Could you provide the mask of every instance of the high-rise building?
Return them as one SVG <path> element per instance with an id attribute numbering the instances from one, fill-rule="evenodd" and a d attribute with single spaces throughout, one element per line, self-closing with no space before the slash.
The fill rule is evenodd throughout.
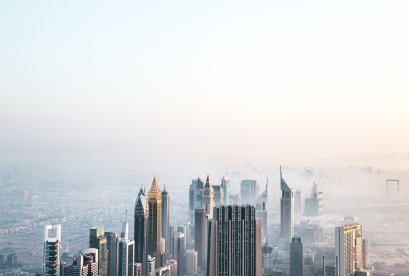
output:
<path id="1" fill-rule="evenodd" d="M 294 195 L 293 190 L 289 187 L 285 181 L 282 176 L 281 165 L 280 167 L 280 183 L 282 194 L 281 198 L 280 211 L 280 216 L 281 236 L 286 242 L 290 242 L 294 234 Z"/>
<path id="2" fill-rule="evenodd" d="M 87 249 L 79 252 L 74 256 L 73 260 L 73 264 L 68 267 L 68 276 L 98 276 L 98 249 L 94 248 L 89 248 Z"/>
<path id="3" fill-rule="evenodd" d="M 230 187 L 229 178 L 227 176 L 223 176 L 222 180 L 221 181 L 221 185 L 220 185 L 222 190 L 223 196 L 223 205 L 229 205 L 230 203 Z"/>
<path id="4" fill-rule="evenodd" d="M 248 180 L 242 180 L 240 186 L 241 204 L 247 204 L 254 205 L 257 194 L 258 193 L 257 188 L 257 184 L 256 180 L 252 180 L 246 179 Z"/>
<path id="5" fill-rule="evenodd" d="M 198 271 L 198 256 L 197 251 L 191 249 L 186 251 L 186 274 L 184 275 L 197 275 Z"/>
<path id="6" fill-rule="evenodd" d="M 100 276 L 107 276 L 107 260 L 108 256 L 107 247 L 107 241 L 105 235 L 104 237 L 105 232 L 103 227 L 96 227 L 90 229 L 90 238 L 89 247 L 98 249 L 98 272 Z"/>
<path id="7" fill-rule="evenodd" d="M 204 182 L 199 178 L 195 179 L 193 179 L 189 189 L 189 220 L 192 225 L 194 225 L 194 222 L 195 208 L 202 208 L 203 206 L 203 194 Z"/>
<path id="8" fill-rule="evenodd" d="M 217 206 L 222 205 L 223 203 L 223 190 L 222 190 L 220 185 L 212 185 L 212 186 L 214 193 L 214 205 Z"/>
<path id="9" fill-rule="evenodd" d="M 172 259 L 173 260 L 168 260 L 168 261 L 170 268 L 171 276 L 177 276 L 177 261 Z"/>
<path id="10" fill-rule="evenodd" d="M 149 212 L 148 223 L 148 235 L 147 250 L 147 254 L 155 257 L 156 262 L 155 265 L 156 267 L 160 267 L 161 253 L 161 232 L 162 234 L 161 227 L 161 197 L 162 197 L 160 188 L 159 183 L 155 176 L 149 191 L 148 198 L 148 208 Z"/>
<path id="11" fill-rule="evenodd" d="M 145 193 L 145 189 L 141 188 L 139 192 L 135 203 L 134 218 L 134 230 L 135 252 L 135 262 L 144 264 L 146 257 L 146 251 L 147 233 L 149 212 L 148 208 L 147 199 Z"/>
<path id="12" fill-rule="evenodd" d="M 164 240 L 165 238 L 165 247 L 161 249 L 164 252 L 169 253 L 169 245 L 170 241 L 169 234 L 169 220 L 170 216 L 169 199 L 169 194 L 166 190 L 166 188 L 162 191 L 161 212 L 161 223 L 162 231 L 161 235 Z"/>
<path id="13" fill-rule="evenodd" d="M 265 276 L 273 276 L 274 270 L 274 258 L 272 254 L 273 248 L 266 242 L 262 248 L 262 275 Z"/>
<path id="14" fill-rule="evenodd" d="M 178 270 L 178 272 L 177 276 L 183 276 L 185 272 L 185 265 L 186 259 L 185 261 L 186 256 L 185 255 L 186 253 L 185 236 L 183 233 L 177 232 L 179 233 L 175 233 L 174 240 L 174 244 L 173 248 L 174 250 L 172 256 L 173 254 L 173 259 L 177 261 L 178 267 L 177 272 Z"/>
<path id="15" fill-rule="evenodd" d="M 255 215 L 255 207 L 250 205 L 244 205 L 240 206 L 234 205 L 214 207 L 214 219 L 209 221 L 208 248 L 208 262 L 207 275 L 237 275 L 256 276 L 261 275 L 261 230 L 260 221 L 256 220 Z"/>
<path id="16" fill-rule="evenodd" d="M 318 191 L 317 185 L 318 184 L 314 183 L 311 192 L 311 197 L 305 199 L 305 215 L 310 216 L 318 216 L 320 215 L 322 211 L 323 199 L 323 193 Z"/>
<path id="17" fill-rule="evenodd" d="M 213 215 L 214 201 L 214 192 L 213 188 L 210 184 L 209 176 L 207 176 L 206 182 L 203 193 L 203 208 L 204 208 L 209 219 L 212 219 Z"/>
<path id="18" fill-rule="evenodd" d="M 294 210 L 295 214 L 299 215 L 303 215 L 304 211 L 304 204 L 303 195 L 301 191 L 297 190 L 295 193 L 294 204 Z"/>
<path id="19" fill-rule="evenodd" d="M 61 225 L 45 225 L 44 239 L 43 260 L 43 274 L 47 276 L 60 276 L 60 259 L 61 237 Z"/>
<path id="20" fill-rule="evenodd" d="M 125 220 L 122 225 L 121 238 L 119 242 L 118 253 L 118 276 L 134 276 L 134 265 L 135 261 L 134 257 L 135 247 L 135 243 L 133 240 L 129 240 L 128 225 L 127 218 L 127 214 L 126 212 Z"/>
<path id="21" fill-rule="evenodd" d="M 304 274 L 304 257 L 303 246 L 302 241 L 300 237 L 293 237 L 290 246 L 290 276 L 303 276 Z"/>
<path id="22" fill-rule="evenodd" d="M 147 258 L 147 274 L 145 275 L 152 276 L 156 276 L 156 268 L 155 264 L 156 262 L 155 257 L 153 257 L 150 255 L 148 255 Z"/>
<path id="23" fill-rule="evenodd" d="M 113 275 L 114 276 L 118 275 L 118 261 L 119 241 L 119 236 L 117 233 L 113 232 L 105 232 L 105 235 L 107 243 L 108 257 L 107 268 L 108 274 L 109 276 Z"/>
<path id="24" fill-rule="evenodd" d="M 202 208 L 197 208 L 199 209 L 195 209 L 195 226 L 194 230 L 195 250 L 197 251 L 198 255 L 198 264 L 201 269 L 206 269 L 207 257 L 206 248 L 207 250 L 207 241 L 206 237 L 207 229 L 207 222 L 206 213 L 204 209 Z"/>
<path id="25" fill-rule="evenodd" d="M 264 239 L 265 240 L 268 234 L 267 232 L 268 226 L 268 220 L 267 205 L 268 185 L 268 177 L 267 179 L 265 191 L 262 192 L 258 197 L 255 202 L 256 208 L 256 219 L 260 220 L 262 224 L 262 235 Z"/>
<path id="26" fill-rule="evenodd" d="M 356 223 L 354 224 L 347 225 L 340 227 L 335 227 L 335 246 L 336 268 L 336 276 L 348 276 L 353 275 L 354 272 L 358 270 L 366 268 L 365 257 L 365 243 L 363 237 L 362 225 Z"/>
<path id="27" fill-rule="evenodd" d="M 121 239 L 119 242 L 118 261 L 118 275 L 121 276 L 130 276 L 134 275 L 134 241 L 132 240 Z"/>

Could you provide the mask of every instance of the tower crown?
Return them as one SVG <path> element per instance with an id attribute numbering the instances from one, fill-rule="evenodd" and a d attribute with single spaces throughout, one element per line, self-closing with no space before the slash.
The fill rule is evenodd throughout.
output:
<path id="1" fill-rule="evenodd" d="M 210 187 L 210 184 L 209 175 L 207 175 L 205 187 Z"/>
<path id="2" fill-rule="evenodd" d="M 155 176 L 152 183 L 152 184 L 149 191 L 148 198 L 151 199 L 160 199 L 161 197 L 161 192 L 160 188 L 159 183 L 156 178 Z"/>

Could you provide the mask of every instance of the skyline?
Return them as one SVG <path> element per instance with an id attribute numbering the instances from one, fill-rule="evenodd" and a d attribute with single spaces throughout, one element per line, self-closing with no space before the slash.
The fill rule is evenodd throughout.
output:
<path id="1" fill-rule="evenodd" d="M 0 45 L 1 75 L 0 124 L 2 128 L 0 139 L 0 165 L 27 162 L 28 166 L 42 163 L 61 167 L 74 163 L 147 167 L 164 168 L 171 166 L 235 166 L 249 163 L 261 164 L 296 163 L 340 163 L 350 159 L 384 155 L 394 151 L 407 156 L 409 135 L 408 87 L 409 39 L 403 35 L 409 26 L 409 20 L 404 12 L 409 6 L 404 0 L 391 3 L 362 1 L 339 3 L 302 2 L 278 3 L 264 1 L 257 4 L 239 3 L 232 4 L 215 2 L 197 3 L 174 2 L 158 5 L 147 3 L 125 3 L 116 6 L 108 2 L 28 3 L 14 1 L 0 4 L 0 32 L 4 42 Z"/>

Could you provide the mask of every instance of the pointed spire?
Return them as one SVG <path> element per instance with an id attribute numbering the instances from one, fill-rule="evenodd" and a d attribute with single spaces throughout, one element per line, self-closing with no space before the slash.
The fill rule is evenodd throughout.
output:
<path id="1" fill-rule="evenodd" d="M 209 175 L 207 175 L 205 187 L 210 187 L 210 184 Z"/>
<path id="2" fill-rule="evenodd" d="M 128 215 L 128 211 L 126 210 L 125 216 L 125 220 L 122 225 L 121 238 L 127 240 L 128 240 L 129 236 L 128 231 L 128 223 L 127 219 Z"/>
<path id="3" fill-rule="evenodd" d="M 282 179 L 282 175 L 281 164 L 280 166 L 280 170 L 279 168 L 280 172 L 280 179 Z"/>
<path id="4" fill-rule="evenodd" d="M 265 190 L 267 196 L 268 186 L 268 176 L 266 179 L 266 189 Z"/>
<path id="5" fill-rule="evenodd" d="M 148 196 L 149 198 L 153 198 L 160 199 L 161 197 L 161 192 L 159 182 L 157 180 L 156 175 L 153 180 L 152 184 L 150 188 Z"/>

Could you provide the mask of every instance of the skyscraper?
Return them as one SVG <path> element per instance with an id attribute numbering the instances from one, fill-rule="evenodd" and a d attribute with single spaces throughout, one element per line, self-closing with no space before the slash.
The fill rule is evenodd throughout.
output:
<path id="1" fill-rule="evenodd" d="M 166 190 L 166 188 L 162 191 L 161 212 L 161 222 L 162 232 L 161 236 L 165 239 L 165 248 L 162 249 L 163 252 L 169 253 L 169 245 L 170 241 L 169 232 L 169 219 L 170 215 L 169 200 L 169 194 Z"/>
<path id="2" fill-rule="evenodd" d="M 230 204 L 230 187 L 229 178 L 227 176 L 223 176 L 222 180 L 221 181 L 221 185 L 220 185 L 223 192 L 223 203 L 221 204 L 228 205 Z"/>
<path id="3" fill-rule="evenodd" d="M 294 194 L 292 189 L 290 188 L 282 177 L 281 165 L 280 168 L 280 184 L 282 193 L 281 200 L 280 210 L 281 216 L 280 224 L 281 228 L 281 237 L 288 242 L 290 242 L 294 234 Z"/>
<path id="4" fill-rule="evenodd" d="M 347 225 L 340 227 L 335 227 L 335 246 L 336 268 L 336 276 L 347 276 L 352 275 L 357 270 L 366 268 L 365 257 L 365 243 L 363 238 L 362 225 L 356 223 L 354 224 Z"/>
<path id="5" fill-rule="evenodd" d="M 207 176 L 206 183 L 204 188 L 203 197 L 203 207 L 209 219 L 212 219 L 213 215 L 214 201 L 214 192 L 213 188 L 210 184 L 209 176 Z"/>
<path id="6" fill-rule="evenodd" d="M 255 207 L 250 205 L 244 205 L 240 206 L 234 205 L 215 207 L 213 220 L 209 222 L 208 249 L 208 263 L 207 276 L 218 275 L 238 275 L 255 276 L 261 275 L 261 242 L 260 238 L 261 232 L 260 222 L 255 217 Z"/>
<path id="7" fill-rule="evenodd" d="M 290 276 L 303 276 L 304 274 L 304 259 L 303 246 L 302 241 L 300 237 L 293 237 L 290 246 Z"/>
<path id="8" fill-rule="evenodd" d="M 128 226 L 127 217 L 127 213 L 126 211 L 125 220 L 122 225 L 121 238 L 119 242 L 118 253 L 118 276 L 134 276 L 134 267 L 135 259 L 134 261 L 135 243 L 133 240 L 129 240 Z"/>
<path id="9" fill-rule="evenodd" d="M 304 211 L 304 204 L 303 195 L 301 191 L 297 190 L 295 193 L 294 206 L 294 210 L 295 214 L 299 215 L 303 215 Z"/>
<path id="10" fill-rule="evenodd" d="M 185 267 L 186 259 L 185 261 L 186 255 L 185 257 L 186 251 L 185 238 L 185 234 L 178 232 L 179 233 L 175 233 L 174 239 L 173 254 L 173 259 L 177 261 L 177 267 L 178 265 L 177 272 L 177 276 L 183 276 L 185 272 Z"/>
<path id="11" fill-rule="evenodd" d="M 114 275 L 114 276 L 118 275 L 118 261 L 119 241 L 119 237 L 117 233 L 113 232 L 105 232 L 105 235 L 107 243 L 108 257 L 107 268 L 108 274 L 109 276 Z"/>
<path id="12" fill-rule="evenodd" d="M 255 202 L 256 204 L 256 219 L 260 220 L 262 224 L 262 228 L 264 237 L 265 237 L 269 234 L 267 233 L 268 221 L 267 205 L 268 185 L 268 178 L 267 178 L 265 191 L 262 192 L 258 197 Z"/>
<path id="13" fill-rule="evenodd" d="M 262 275 L 265 276 L 273 276 L 274 268 L 274 258 L 272 254 L 273 248 L 266 242 L 262 248 Z"/>
<path id="14" fill-rule="evenodd" d="M 193 226 L 194 222 L 195 208 L 202 208 L 203 206 L 203 191 L 204 185 L 203 181 L 199 178 L 195 179 L 193 179 L 189 189 L 189 221 Z"/>
<path id="15" fill-rule="evenodd" d="M 144 188 L 141 188 L 139 192 L 135 203 L 134 218 L 134 230 L 135 252 L 135 262 L 143 264 L 146 258 L 146 249 L 147 233 L 149 212 L 148 209 L 147 201 Z"/>
<path id="16" fill-rule="evenodd" d="M 318 191 L 317 185 L 318 184 L 314 183 L 311 192 L 311 197 L 305 199 L 305 215 L 310 216 L 318 216 L 320 215 L 322 211 L 323 199 L 323 193 Z"/>
<path id="17" fill-rule="evenodd" d="M 186 274 L 184 275 L 197 275 L 198 271 L 198 256 L 197 251 L 191 249 L 186 251 Z"/>
<path id="18" fill-rule="evenodd" d="M 90 231 L 90 248 L 93 248 L 98 249 L 98 272 L 100 276 L 107 276 L 107 257 L 108 259 L 107 253 L 108 255 L 107 248 L 107 241 L 105 236 L 104 235 L 104 228 L 102 227 L 97 227 L 95 228 L 91 228 Z"/>
<path id="19" fill-rule="evenodd" d="M 246 179 L 248 180 L 242 180 L 240 186 L 241 204 L 247 204 L 254 205 L 257 194 L 257 184 L 256 180 L 252 180 Z"/>
<path id="20" fill-rule="evenodd" d="M 154 177 L 152 184 L 149 191 L 148 198 L 148 207 L 149 211 L 148 224 L 148 233 L 147 254 L 155 257 L 156 261 L 155 266 L 160 268 L 161 252 L 161 196 L 162 198 L 160 187 L 156 177 Z"/>
<path id="21" fill-rule="evenodd" d="M 212 186 L 214 193 L 214 205 L 217 206 L 222 205 L 223 203 L 223 190 L 222 190 L 220 185 L 212 185 Z"/>
<path id="22" fill-rule="evenodd" d="M 75 255 L 73 260 L 73 264 L 68 267 L 68 276 L 98 276 L 98 249 L 93 248 L 89 248 L 87 249 L 79 252 Z"/>
<path id="23" fill-rule="evenodd" d="M 206 237 L 207 229 L 207 222 L 206 213 L 204 209 L 202 208 L 199 208 L 195 209 L 195 225 L 194 230 L 195 250 L 197 251 L 198 255 L 198 264 L 201 269 L 206 269 L 207 257 L 206 248 L 207 250 L 207 241 Z"/>
<path id="24" fill-rule="evenodd" d="M 61 236 L 61 225 L 45 225 L 44 239 L 43 260 L 43 274 L 47 276 L 60 276 L 60 258 Z"/>

